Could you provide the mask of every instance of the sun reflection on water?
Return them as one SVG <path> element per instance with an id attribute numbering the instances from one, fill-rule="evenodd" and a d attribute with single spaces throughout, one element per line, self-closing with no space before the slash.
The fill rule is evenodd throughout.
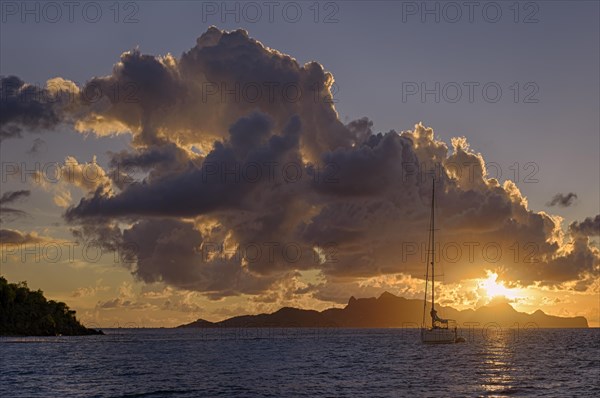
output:
<path id="1" fill-rule="evenodd" d="M 514 361 L 514 346 L 515 342 L 512 333 L 508 330 L 496 330 L 488 332 L 482 346 L 482 360 L 479 372 L 478 372 L 481 379 L 481 387 L 488 395 L 497 396 L 506 396 L 512 392 L 517 387 L 516 383 Z"/>

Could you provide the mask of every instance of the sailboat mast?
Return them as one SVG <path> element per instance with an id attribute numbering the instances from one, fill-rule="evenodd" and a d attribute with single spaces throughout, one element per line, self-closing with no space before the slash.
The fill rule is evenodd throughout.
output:
<path id="1" fill-rule="evenodd" d="M 434 310 L 435 304 L 435 270 L 434 266 L 435 258 L 435 241 L 434 237 L 435 231 L 434 210 L 435 190 L 435 180 L 433 177 L 432 182 L 432 192 L 431 215 L 431 252 L 432 258 L 431 256 L 432 276 L 432 310 Z"/>

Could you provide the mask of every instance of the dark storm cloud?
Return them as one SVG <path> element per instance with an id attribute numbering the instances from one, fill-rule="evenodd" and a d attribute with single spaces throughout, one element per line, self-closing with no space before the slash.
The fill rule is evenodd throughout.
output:
<path id="1" fill-rule="evenodd" d="M 53 90 L 27 84 L 16 76 L 0 77 L 0 141 L 9 138 L 21 137 L 23 129 L 39 131 L 52 129 L 65 120 L 64 107 L 69 101 L 69 94 L 62 88 L 59 80 L 54 80 Z"/>
<path id="2" fill-rule="evenodd" d="M 557 193 L 550 201 L 546 203 L 546 206 L 551 207 L 558 205 L 558 206 L 563 207 L 568 207 L 572 205 L 577 198 L 577 194 L 570 192 L 569 193 L 565 195 L 561 193 Z"/>
<path id="3" fill-rule="evenodd" d="M 400 136 L 393 131 L 387 134 L 366 135 L 362 144 L 354 148 L 337 148 L 332 151 L 327 151 L 321 155 L 322 164 L 329 167 L 327 178 L 331 177 L 331 183 L 314 182 L 314 187 L 321 192 L 343 196 L 374 196 L 393 187 L 397 181 L 402 179 L 403 173 L 403 165 L 417 163 L 417 158 L 412 148 L 412 143 L 409 138 Z"/>
<path id="4" fill-rule="evenodd" d="M 169 142 L 158 146 L 152 146 L 139 148 L 135 151 L 124 150 L 116 153 L 110 153 L 111 159 L 109 163 L 110 170 L 108 174 L 112 179 L 114 184 L 121 190 L 127 185 L 133 182 L 135 174 L 139 172 L 148 173 L 147 179 L 155 180 L 162 176 L 170 174 L 180 173 L 192 167 L 199 167 L 201 164 L 201 159 L 191 159 L 189 153 L 174 143 Z"/>
<path id="5" fill-rule="evenodd" d="M 85 223 L 76 228 L 71 229 L 71 233 L 79 243 L 88 243 L 92 241 L 103 249 L 111 251 L 118 251 L 122 249 L 122 234 L 120 229 L 116 225 L 104 222 L 98 222 L 94 223 Z M 122 254 L 121 260 L 128 260 L 128 254 L 125 250 Z"/>
<path id="6" fill-rule="evenodd" d="M 191 165 L 180 172 L 129 185 L 117 196 L 107 196 L 98 191 L 92 197 L 82 199 L 78 206 L 68 209 L 66 216 L 71 220 L 93 216 L 108 217 L 139 216 L 194 216 L 225 208 L 238 208 L 242 206 L 243 199 L 251 192 L 265 185 L 259 181 L 241 179 L 234 175 L 228 179 L 222 170 L 233 170 L 244 167 L 248 164 L 265 165 L 272 163 L 284 164 L 288 154 L 297 148 L 300 131 L 300 124 L 298 118 L 293 117 L 281 135 L 272 135 L 266 140 L 246 138 L 244 142 L 240 137 L 245 132 L 247 137 L 258 137 L 267 135 L 270 124 L 268 117 L 258 112 L 239 120 L 231 128 L 231 140 L 223 143 L 215 142 L 214 148 L 206 157 L 200 168 Z M 268 169 L 263 169 L 260 174 L 262 180 L 269 178 Z M 258 145 L 252 148 L 245 145 L 251 140 Z"/>
<path id="7" fill-rule="evenodd" d="M 277 279 L 273 277 L 258 277 L 244 269 L 237 259 L 220 258 L 206 259 L 206 253 L 202 251 L 203 237 L 195 228 L 193 223 L 170 219 L 154 219 L 141 221 L 123 232 L 123 242 L 125 246 L 134 248 L 133 253 L 137 260 L 133 274 L 141 280 L 148 283 L 161 282 L 184 289 L 202 291 L 214 299 L 229 295 L 236 295 L 244 293 L 253 294 L 266 290 Z"/>
<path id="8" fill-rule="evenodd" d="M 174 144 L 164 146 L 145 148 L 133 153 L 126 150 L 116 153 L 111 154 L 110 167 L 115 168 L 120 167 L 133 170 L 138 169 L 145 171 L 153 168 L 160 164 L 164 164 L 169 165 L 175 163 L 181 163 L 181 161 L 177 162 L 177 152 L 182 150 Z"/>
<path id="9" fill-rule="evenodd" d="M 102 124 L 107 125 L 107 134 L 116 131 L 110 128 L 111 123 L 120 123 L 135 131 L 135 142 L 144 145 L 160 144 L 162 140 L 158 135 L 157 128 L 161 126 L 161 120 L 183 105 L 179 102 L 186 98 L 186 86 L 180 81 L 175 65 L 169 63 L 169 58 L 164 59 L 142 54 L 137 49 L 123 54 L 120 61 L 113 69 L 113 75 L 91 79 L 82 89 L 82 93 L 89 93 L 84 96 L 80 117 L 82 128 L 100 131 L 104 131 Z M 103 121 L 96 121 L 99 116 Z"/>
<path id="10" fill-rule="evenodd" d="M 578 235 L 589 236 L 596 236 L 600 235 L 600 215 L 596 215 L 595 217 L 587 217 L 584 221 L 580 222 L 576 221 L 570 224 L 569 229 L 573 233 Z"/>

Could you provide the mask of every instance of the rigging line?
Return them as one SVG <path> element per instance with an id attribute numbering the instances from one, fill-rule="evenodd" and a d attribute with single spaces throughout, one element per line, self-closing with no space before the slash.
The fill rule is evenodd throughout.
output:
<path id="1" fill-rule="evenodd" d="M 425 284 L 425 288 L 423 304 L 423 312 L 422 327 L 425 327 L 425 318 L 427 303 L 427 292 L 428 288 L 429 270 L 429 258 L 430 254 L 428 249 L 427 253 L 426 264 Z"/>
<path id="2" fill-rule="evenodd" d="M 426 281 L 424 297 L 422 326 L 425 327 L 425 323 L 427 303 L 428 282 L 429 278 L 429 267 L 431 262 L 432 270 L 432 310 L 433 308 L 433 278 L 435 277 L 433 268 L 433 261 L 434 252 L 432 246 L 434 226 L 433 211 L 430 214 L 429 224 L 428 239 L 428 244 L 426 262 L 426 276 L 425 281 Z M 432 197 L 432 207 L 433 205 L 433 199 L 433 195 Z M 432 195 L 435 194 L 432 190 Z M 432 321 L 432 328 L 433 326 L 433 319 Z"/>
<path id="3" fill-rule="evenodd" d="M 443 247 L 443 243 L 439 248 L 438 253 L 438 268 L 441 267 L 441 274 L 437 274 L 432 277 L 439 276 L 440 278 L 441 285 L 445 285 L 445 270 L 444 261 L 442 261 L 444 256 L 444 250 L 440 247 Z M 439 208 L 439 204 L 438 198 L 434 198 L 435 203 L 434 204 L 435 210 L 439 211 L 438 212 L 438 225 L 439 223 L 440 215 Z M 443 317 L 445 313 L 445 311 L 440 311 L 440 315 Z M 438 228 L 435 230 L 440 231 L 441 229 L 442 228 Z M 440 236 L 438 233 L 438 240 L 440 240 L 439 237 Z"/>
<path id="4" fill-rule="evenodd" d="M 432 191 L 431 214 L 431 250 L 432 256 L 431 260 L 432 272 L 432 315 L 435 308 L 435 264 L 434 266 L 435 260 L 435 233 L 434 235 L 435 227 L 434 219 L 435 209 L 435 178 L 432 178 Z M 432 328 L 434 323 L 433 318 L 433 314 L 432 317 Z"/>

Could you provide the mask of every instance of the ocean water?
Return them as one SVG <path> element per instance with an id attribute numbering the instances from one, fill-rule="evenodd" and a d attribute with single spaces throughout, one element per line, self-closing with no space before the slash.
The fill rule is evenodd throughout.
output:
<path id="1" fill-rule="evenodd" d="M 462 330 L 468 342 L 454 345 L 421 345 L 418 330 L 412 329 L 229 329 L 225 330 L 195 329 L 109 329 L 104 336 L 28 338 L 0 337 L 0 397 L 316 397 L 422 397 L 503 396 L 600 397 L 600 329 Z"/>

